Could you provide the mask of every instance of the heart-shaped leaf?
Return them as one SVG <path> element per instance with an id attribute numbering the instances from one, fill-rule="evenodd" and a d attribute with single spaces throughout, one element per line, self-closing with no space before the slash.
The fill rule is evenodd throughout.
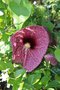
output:
<path id="1" fill-rule="evenodd" d="M 31 4 L 27 1 L 29 0 L 17 0 L 19 1 L 14 0 L 10 0 L 9 5 L 10 9 L 18 16 L 22 15 L 25 16 L 29 16 L 31 12 Z M 30 6 L 29 7 L 29 8 L 26 7 Z"/>

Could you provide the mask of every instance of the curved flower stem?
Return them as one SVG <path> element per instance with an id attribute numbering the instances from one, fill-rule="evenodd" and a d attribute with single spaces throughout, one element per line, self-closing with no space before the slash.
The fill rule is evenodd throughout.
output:
<path id="1" fill-rule="evenodd" d="M 27 65 L 26 64 L 26 62 L 28 50 L 29 49 L 25 48 L 25 54 L 23 66 Z"/>
<path id="2" fill-rule="evenodd" d="M 23 57 L 24 59 L 23 60 L 23 66 L 27 65 L 26 64 L 26 62 L 28 51 L 30 49 L 23 47 L 22 52 L 23 55 L 24 54 L 24 57 L 23 56 L 22 54 L 22 59 Z"/>

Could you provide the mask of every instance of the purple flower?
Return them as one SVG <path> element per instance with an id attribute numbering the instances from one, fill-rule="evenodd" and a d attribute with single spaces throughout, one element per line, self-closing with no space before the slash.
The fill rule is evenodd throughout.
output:
<path id="1" fill-rule="evenodd" d="M 11 38 L 12 50 L 13 54 L 12 52 L 13 56 L 12 54 L 13 62 L 16 63 L 21 63 L 26 70 L 27 72 L 31 72 L 33 70 L 41 63 L 42 59 L 44 56 L 47 50 L 49 43 L 49 36 L 47 32 L 43 26 L 29 26 L 19 31 L 17 31 L 14 35 L 13 34 Z"/>
<path id="2" fill-rule="evenodd" d="M 47 60 L 46 61 L 50 62 L 48 61 L 50 61 L 51 65 L 55 66 L 56 64 L 57 66 L 57 61 L 55 57 L 51 54 L 48 54 L 43 57 Z"/>

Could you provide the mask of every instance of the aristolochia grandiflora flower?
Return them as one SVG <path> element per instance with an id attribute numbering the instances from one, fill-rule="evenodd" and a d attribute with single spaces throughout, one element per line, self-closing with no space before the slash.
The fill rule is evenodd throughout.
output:
<path id="1" fill-rule="evenodd" d="M 42 26 L 41 26 L 35 25 L 37 26 L 29 26 L 25 28 L 20 30 L 21 31 L 17 31 L 13 36 L 12 34 L 11 40 L 13 55 L 12 56 L 14 64 L 15 63 L 21 63 L 28 73 L 29 72 L 30 72 L 36 68 L 41 62 L 47 50 L 49 43 L 49 36 L 47 32 L 47 30 L 44 30 L 46 29 Z"/>

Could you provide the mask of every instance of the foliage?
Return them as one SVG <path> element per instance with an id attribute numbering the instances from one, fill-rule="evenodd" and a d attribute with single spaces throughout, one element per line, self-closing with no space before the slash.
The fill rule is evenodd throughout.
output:
<path id="1" fill-rule="evenodd" d="M 0 0 L 0 70 L 1 72 L 0 77 L 4 80 L 4 77 L 7 83 L 8 85 L 9 83 L 12 87 L 12 90 L 18 90 L 19 87 L 19 90 L 56 90 L 60 89 L 60 21 L 60 0 Z M 54 67 L 55 66 L 52 66 L 43 59 L 43 60 L 39 67 L 38 67 L 33 71 L 30 73 L 26 73 L 26 72 L 20 64 L 16 64 L 12 63 L 12 52 L 11 48 L 10 39 L 11 35 L 18 30 L 24 27 L 28 26 L 31 25 L 41 25 L 47 28 L 48 32 L 50 32 L 53 40 L 54 40 L 52 46 L 50 45 L 47 52 L 52 53 L 54 54 L 58 62 L 58 65 Z M 35 3 L 34 1 L 36 1 L 36 5 Z M 56 44 L 54 44 L 55 43 L 56 41 Z M 4 76 L 3 78 L 3 74 Z"/>

